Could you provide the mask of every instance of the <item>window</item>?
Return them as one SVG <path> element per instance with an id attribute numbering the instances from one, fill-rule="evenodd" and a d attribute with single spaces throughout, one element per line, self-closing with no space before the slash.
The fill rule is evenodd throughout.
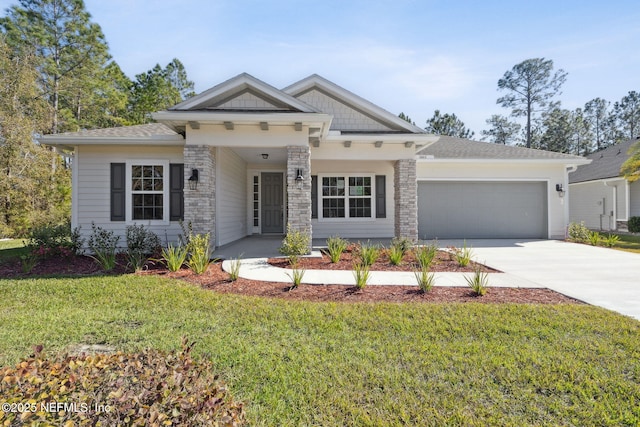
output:
<path id="1" fill-rule="evenodd" d="M 131 180 L 132 220 L 164 220 L 164 165 L 131 165 Z"/>
<path id="2" fill-rule="evenodd" d="M 372 218 L 372 176 L 324 176 L 321 182 L 322 218 Z"/>

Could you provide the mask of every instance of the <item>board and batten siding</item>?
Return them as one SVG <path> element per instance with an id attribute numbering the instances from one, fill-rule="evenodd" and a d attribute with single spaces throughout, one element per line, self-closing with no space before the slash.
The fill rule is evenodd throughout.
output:
<path id="1" fill-rule="evenodd" d="M 135 224 L 124 221 L 110 221 L 110 179 L 111 163 L 124 163 L 137 160 L 153 160 L 166 161 L 170 163 L 183 163 L 183 147 L 129 147 L 121 146 L 80 146 L 76 147 L 73 167 L 78 169 L 74 173 L 76 188 L 72 207 L 74 211 L 72 228 L 79 227 L 83 238 L 88 239 L 91 233 L 92 222 L 104 229 L 114 231 L 120 238 L 118 245 L 122 248 L 126 247 L 126 226 Z M 136 224 L 143 224 L 150 230 L 157 234 L 163 244 L 170 242 L 177 242 L 181 229 L 177 221 L 166 224 L 151 224 L 147 221 L 135 221 Z M 127 209 L 131 209 L 130 200 L 127 200 Z M 168 218 L 169 212 L 165 212 Z"/>
<path id="2" fill-rule="evenodd" d="M 344 175 L 352 175 L 360 173 L 373 175 L 372 180 L 375 184 L 375 175 L 386 175 L 386 218 L 372 218 L 336 220 L 323 220 L 322 218 L 312 219 L 312 227 L 313 237 L 325 239 L 331 236 L 338 236 L 346 238 L 390 238 L 394 236 L 394 210 L 393 206 L 394 196 L 394 161 L 338 161 L 318 160 L 312 162 L 311 175 L 320 175 L 318 181 L 318 193 L 319 197 L 321 193 L 321 183 L 320 176 L 325 175 L 339 176 Z M 322 199 L 318 199 L 318 209 L 322 210 Z M 375 204 L 375 196 L 372 204 Z"/>
<path id="3" fill-rule="evenodd" d="M 246 162 L 229 148 L 219 147 L 216 153 L 217 176 L 216 181 L 216 216 L 217 228 L 216 245 L 220 246 L 237 240 L 247 235 L 247 183 Z"/>

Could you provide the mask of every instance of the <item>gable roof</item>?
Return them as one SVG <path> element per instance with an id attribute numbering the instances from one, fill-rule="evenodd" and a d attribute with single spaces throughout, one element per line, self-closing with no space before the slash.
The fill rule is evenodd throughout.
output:
<path id="1" fill-rule="evenodd" d="M 279 112 L 297 112 L 310 113 L 319 112 L 318 110 L 274 87 L 246 73 L 242 73 L 168 109 L 170 111 L 218 110 L 223 111 L 260 111 L 260 106 L 263 110 Z M 256 103 L 247 108 L 246 104 L 235 105 L 228 102 L 233 99 L 248 94 Z"/>
<path id="2" fill-rule="evenodd" d="M 589 164 L 578 167 L 575 171 L 569 174 L 569 183 L 575 183 L 603 179 L 621 177 L 620 169 L 622 165 L 629 157 L 628 151 L 632 145 L 640 140 L 640 138 L 632 139 L 613 145 L 602 150 L 588 155 L 587 158 L 593 161 Z"/>
<path id="3" fill-rule="evenodd" d="M 316 108 L 323 110 L 320 106 L 314 105 L 312 99 L 306 99 L 305 95 L 309 94 L 314 91 L 329 98 L 338 103 L 366 117 L 379 124 L 379 128 L 362 129 L 365 132 L 369 130 L 374 129 L 379 132 L 425 134 L 425 130 L 410 123 L 404 120 L 382 108 L 359 96 L 316 74 L 310 76 L 282 89 L 282 91 L 298 99 L 305 99 L 306 102 L 311 104 Z M 333 117 L 336 123 L 340 123 L 340 118 Z M 334 111 L 322 111 L 326 113 L 341 113 Z"/>
<path id="4" fill-rule="evenodd" d="M 559 161 L 578 164 L 583 164 L 588 161 L 583 157 L 555 152 L 521 147 L 507 146 L 500 144 L 476 141 L 448 136 L 440 136 L 436 142 L 418 152 L 419 159 L 437 159 L 460 160 L 488 159 L 497 160 L 525 160 L 548 161 Z"/>

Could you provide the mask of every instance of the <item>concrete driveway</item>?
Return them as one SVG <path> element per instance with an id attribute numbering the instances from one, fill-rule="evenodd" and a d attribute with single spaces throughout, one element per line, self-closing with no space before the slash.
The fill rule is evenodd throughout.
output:
<path id="1" fill-rule="evenodd" d="M 640 254 L 631 253 L 599 247 L 552 240 L 468 240 L 467 245 L 472 247 L 475 260 L 505 272 L 539 284 L 556 291 L 594 305 L 606 308 L 640 320 Z M 462 241 L 447 240 L 438 242 L 441 247 L 452 245 L 459 247 L 463 245 Z"/>

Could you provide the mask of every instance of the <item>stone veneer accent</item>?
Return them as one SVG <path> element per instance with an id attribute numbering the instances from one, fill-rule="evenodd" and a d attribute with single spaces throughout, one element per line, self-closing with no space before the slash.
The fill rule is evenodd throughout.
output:
<path id="1" fill-rule="evenodd" d="M 416 163 L 415 159 L 397 160 L 394 166 L 394 192 L 395 224 L 395 236 L 408 238 L 414 242 L 418 240 L 417 196 L 417 186 Z"/>
<path id="2" fill-rule="evenodd" d="M 203 145 L 184 145 L 184 173 L 185 177 L 184 194 L 184 220 L 185 224 L 191 223 L 192 229 L 194 234 L 203 234 L 210 233 L 211 248 L 214 249 L 215 245 L 215 172 L 216 165 L 215 158 L 215 148 Z M 188 180 L 191 175 L 192 169 L 198 169 L 199 173 L 199 182 L 196 190 L 190 190 Z"/>
<path id="3" fill-rule="evenodd" d="M 310 150 L 309 146 L 287 146 L 287 173 L 288 223 L 293 231 L 298 231 L 305 232 L 312 236 L 311 214 L 311 184 L 310 161 Z M 301 185 L 296 181 L 296 173 L 298 169 L 302 169 L 304 178 Z"/>

